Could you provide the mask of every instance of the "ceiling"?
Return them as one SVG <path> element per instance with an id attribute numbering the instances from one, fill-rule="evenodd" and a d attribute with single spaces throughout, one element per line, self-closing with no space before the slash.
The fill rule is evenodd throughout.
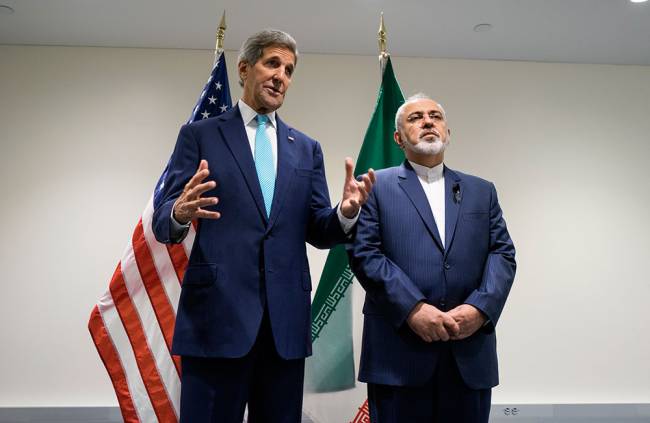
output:
<path id="1" fill-rule="evenodd" d="M 247 36 L 260 28 L 271 27 L 287 30 L 296 38 L 301 52 L 335 54 L 376 55 L 379 15 L 383 10 L 388 36 L 388 50 L 393 56 L 540 61 L 549 62 L 650 65 L 650 2 L 637 4 L 624 0 L 335 0 L 324 1 L 304 0 L 187 0 L 183 2 L 168 0 L 0 0 L 0 4 L 14 8 L 14 13 L 7 14 L 8 8 L 0 6 L 0 44 L 213 49 L 215 30 L 223 9 L 227 14 L 226 49 L 236 50 Z M 492 24 L 492 30 L 485 32 L 474 32 L 473 27 L 484 23 Z"/>

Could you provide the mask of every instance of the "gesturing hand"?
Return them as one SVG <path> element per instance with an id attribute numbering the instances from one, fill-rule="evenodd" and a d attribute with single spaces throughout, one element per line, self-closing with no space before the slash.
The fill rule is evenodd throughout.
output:
<path id="1" fill-rule="evenodd" d="M 431 305 L 420 301 L 413 309 L 407 318 L 407 322 L 410 328 L 423 340 L 429 343 L 433 341 L 447 341 L 458 335 L 459 331 L 459 324 L 448 314 L 443 312 Z"/>
<path id="2" fill-rule="evenodd" d="M 369 169 L 367 174 L 365 174 L 361 177 L 362 181 L 358 181 L 354 178 L 353 171 L 354 167 L 351 158 L 345 158 L 346 176 L 343 191 L 343 197 L 340 206 L 340 210 L 343 215 L 348 218 L 354 218 L 358 212 L 360 208 L 366 201 L 375 181 L 375 174 L 373 169 Z"/>
<path id="3" fill-rule="evenodd" d="M 216 187 L 216 181 L 203 182 L 209 174 L 208 164 L 206 160 L 201 160 L 200 164 L 197 171 L 185 186 L 182 193 L 176 201 L 173 208 L 173 215 L 178 223 L 185 224 L 196 218 L 200 218 L 217 219 L 221 217 L 219 212 L 204 210 L 203 207 L 218 204 L 218 197 L 208 197 L 202 198 L 201 194 Z"/>
<path id="4" fill-rule="evenodd" d="M 452 337 L 453 340 L 460 340 L 469 337 L 482 327 L 486 320 L 485 315 L 474 306 L 467 304 L 462 304 L 448 312 L 449 315 L 457 322 L 460 329 L 458 335 Z"/>

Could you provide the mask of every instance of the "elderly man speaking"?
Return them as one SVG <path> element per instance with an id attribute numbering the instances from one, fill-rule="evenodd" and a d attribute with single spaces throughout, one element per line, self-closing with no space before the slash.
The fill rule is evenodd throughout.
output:
<path id="1" fill-rule="evenodd" d="M 214 118 L 199 121 L 182 127 L 169 166 L 169 183 L 163 188 L 162 201 L 154 213 L 154 231 L 158 240 L 166 243 L 182 241 L 192 220 L 198 219 L 196 237 L 183 281 L 174 334 L 172 352 L 182 357 L 181 421 L 193 423 L 210 422 L 241 423 L 246 405 L 249 411 L 248 421 L 254 423 L 298 423 L 301 419 L 304 358 L 311 354 L 310 317 L 310 299 L 311 283 L 305 241 L 319 248 L 328 248 L 346 240 L 372 187 L 374 176 L 372 170 L 359 181 L 354 179 L 352 160 L 346 159 L 346 176 L 342 199 L 337 207 L 331 209 L 322 153 L 319 143 L 284 123 L 275 111 L 282 105 L 296 66 L 298 54 L 294 39 L 286 33 L 267 29 L 255 34 L 243 43 L 238 60 L 238 72 L 244 95 L 232 110 Z"/>

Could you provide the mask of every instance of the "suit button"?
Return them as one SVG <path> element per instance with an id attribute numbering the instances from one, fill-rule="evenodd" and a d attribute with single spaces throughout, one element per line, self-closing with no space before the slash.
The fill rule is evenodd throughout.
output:
<path id="1" fill-rule="evenodd" d="M 444 263 L 444 267 L 447 271 L 448 270 L 452 267 L 446 262 Z"/>
<path id="2" fill-rule="evenodd" d="M 440 307 L 443 308 L 446 306 L 446 301 L 445 299 L 441 299 L 440 302 Z"/>
<path id="3" fill-rule="evenodd" d="M 260 267 L 259 269 L 259 273 L 262 274 L 264 274 L 265 270 L 263 267 Z"/>

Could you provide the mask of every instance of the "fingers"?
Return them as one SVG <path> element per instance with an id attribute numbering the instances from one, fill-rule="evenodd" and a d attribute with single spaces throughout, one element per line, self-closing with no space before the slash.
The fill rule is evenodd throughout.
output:
<path id="1" fill-rule="evenodd" d="M 203 159 L 200 162 L 199 166 L 197 170 L 197 172 L 198 172 L 205 169 L 207 170 L 208 168 L 208 164 L 207 160 Z"/>
<path id="2" fill-rule="evenodd" d="M 348 181 L 352 179 L 354 179 L 353 173 L 354 169 L 354 165 L 351 158 L 346 156 L 345 161 L 345 165 L 346 175 L 345 180 Z"/>
<path id="3" fill-rule="evenodd" d="M 188 190 L 193 188 L 197 185 L 201 183 L 209 174 L 208 162 L 205 160 L 201 160 L 198 168 L 196 172 L 187 184 L 186 183 L 185 189 Z"/>
<path id="4" fill-rule="evenodd" d="M 185 202 L 185 206 L 187 209 L 195 211 L 200 209 L 200 208 L 209 206 L 216 205 L 219 201 L 217 197 L 207 197 L 205 198 L 197 198 L 196 200 Z"/>
<path id="5" fill-rule="evenodd" d="M 373 182 L 368 174 L 364 174 L 362 177 L 363 191 L 366 197 L 368 196 L 368 195 L 371 191 L 373 186 Z"/>
<path id="6" fill-rule="evenodd" d="M 433 337 L 427 333 L 425 332 L 423 333 L 418 333 L 418 336 L 425 342 L 430 343 L 434 341 Z"/>
<path id="7" fill-rule="evenodd" d="M 373 185 L 375 184 L 376 180 L 375 172 L 374 169 L 370 168 L 369 167 L 368 174 L 369 178 Z"/>
<path id="8" fill-rule="evenodd" d="M 459 336 L 461 332 L 461 328 L 459 324 L 453 317 L 446 313 L 443 317 L 443 325 L 448 333 L 452 338 Z"/>
<path id="9" fill-rule="evenodd" d="M 437 324 L 434 328 L 434 338 L 438 338 L 438 340 L 443 341 L 447 341 L 451 338 L 450 337 L 447 331 L 443 325 L 438 326 Z"/>
<path id="10" fill-rule="evenodd" d="M 215 188 L 217 184 L 215 181 L 209 181 L 195 186 L 185 193 L 188 201 L 191 201 L 200 197 L 205 192 Z"/>
<path id="11" fill-rule="evenodd" d="M 210 219 L 219 219 L 222 215 L 218 212 L 209 211 L 201 209 L 198 209 L 195 214 L 195 217 L 199 218 Z"/>

